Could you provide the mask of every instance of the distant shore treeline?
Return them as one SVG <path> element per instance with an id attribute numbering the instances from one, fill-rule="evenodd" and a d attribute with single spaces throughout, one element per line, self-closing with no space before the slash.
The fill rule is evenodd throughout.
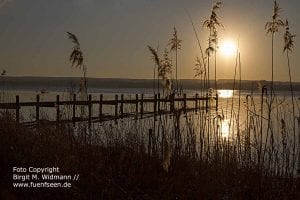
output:
<path id="1" fill-rule="evenodd" d="M 26 90 L 30 90 L 34 88 L 50 90 L 63 89 L 78 88 L 78 84 L 80 81 L 80 77 L 2 77 L 1 84 L 4 89 L 13 90 L 23 89 Z M 112 78 L 87 78 L 88 88 L 105 88 L 109 89 L 118 88 L 153 88 L 153 79 L 134 79 Z M 260 80 L 242 80 L 241 85 L 242 90 L 253 90 L 255 91 L 260 90 L 261 87 L 265 85 L 270 85 L 270 81 Z M 196 90 L 201 88 L 201 81 L 196 79 L 179 79 L 179 85 L 184 89 L 194 89 Z M 218 89 L 232 89 L 234 81 L 230 79 L 222 79 L 218 81 Z M 283 91 L 286 90 L 291 90 L 288 82 L 274 82 L 274 89 Z M 300 91 L 300 82 L 295 82 L 293 85 L 294 90 Z M 239 85 L 239 81 L 236 81 L 235 88 L 238 89 Z M 211 86 L 215 86 L 213 80 L 211 80 Z"/>

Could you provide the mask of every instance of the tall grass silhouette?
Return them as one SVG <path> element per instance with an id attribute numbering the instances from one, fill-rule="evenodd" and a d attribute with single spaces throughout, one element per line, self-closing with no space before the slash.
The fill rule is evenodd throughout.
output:
<path id="1" fill-rule="evenodd" d="M 71 63 L 72 67 L 74 67 L 78 68 L 82 70 L 82 78 L 80 84 L 80 92 L 82 96 L 82 100 L 86 98 L 87 90 L 87 81 L 86 77 L 87 73 L 87 68 L 85 64 L 84 63 L 84 58 L 83 53 L 81 49 L 79 41 L 76 35 L 72 33 L 68 32 L 67 33 L 68 37 L 72 42 L 74 45 L 71 52 L 69 59 Z"/>
<path id="2" fill-rule="evenodd" d="M 149 51 L 150 51 L 152 58 L 154 62 L 157 67 L 158 71 L 158 77 L 162 79 L 164 87 L 164 91 L 170 92 L 171 90 L 172 85 L 171 81 L 172 63 L 169 57 L 169 53 L 166 47 L 162 58 L 160 58 L 156 50 L 150 46 L 147 46 Z"/>
<path id="3" fill-rule="evenodd" d="M 291 94 L 292 98 L 292 110 L 293 132 L 293 140 L 295 141 L 297 140 L 296 135 L 296 124 L 295 105 L 294 95 L 293 86 L 291 72 L 290 58 L 290 54 L 293 50 L 294 46 L 294 39 L 296 35 L 294 35 L 290 32 L 290 28 L 288 20 L 286 20 L 285 24 L 284 41 L 284 45 L 283 52 L 286 53 L 287 63 L 289 77 L 290 89 Z M 293 147 L 293 157 L 295 157 L 296 151 L 296 142 L 294 142 Z M 295 163 L 293 163 L 293 170 L 295 167 Z M 298 138 L 299 140 L 300 138 L 300 137 Z"/>
<path id="4" fill-rule="evenodd" d="M 174 33 L 173 31 L 173 36 L 170 40 L 168 44 L 170 46 L 170 50 L 171 52 L 174 51 L 175 53 L 175 71 L 176 87 L 176 93 L 178 93 L 178 50 L 182 49 L 181 48 L 181 46 L 182 40 L 179 39 L 177 34 L 177 30 L 175 26 L 173 27 Z"/>
<path id="5" fill-rule="evenodd" d="M 267 32 L 267 34 L 271 34 L 271 95 L 274 91 L 273 92 L 274 73 L 274 38 L 276 33 L 278 33 L 280 28 L 284 26 L 284 22 L 279 18 L 281 9 L 279 6 L 279 5 L 276 0 L 274 2 L 273 10 L 273 14 L 270 22 L 269 20 L 265 25 L 265 29 Z"/>
<path id="6" fill-rule="evenodd" d="M 274 133 L 272 127 L 272 118 L 273 104 L 275 99 L 274 86 L 274 38 L 276 33 L 278 33 L 280 28 L 284 26 L 284 22 L 279 18 L 281 9 L 278 4 L 276 0 L 275 0 L 273 6 L 273 14 L 271 18 L 271 21 L 268 21 L 265 25 L 265 29 L 267 34 L 271 34 L 271 81 L 270 94 L 270 98 L 266 99 L 270 102 L 267 102 L 268 106 L 268 121 L 266 137 L 265 142 L 265 150 L 269 139 L 270 139 L 272 148 L 271 151 L 273 152 L 269 155 L 273 156 L 274 146 Z M 266 151 L 264 151 L 262 158 L 262 161 L 264 161 Z M 269 137 L 270 134 L 270 138 Z"/>
<path id="7" fill-rule="evenodd" d="M 203 26 L 207 28 L 209 31 L 208 47 L 207 48 L 205 52 L 206 52 L 208 61 L 207 60 L 208 68 L 208 81 L 209 79 L 210 58 L 213 53 L 214 53 L 215 57 L 214 56 L 215 66 L 215 78 L 214 76 L 215 82 L 215 89 L 217 89 L 217 80 L 216 82 L 217 76 L 217 60 L 216 56 L 217 52 L 218 34 L 217 28 L 219 27 L 223 27 L 223 26 L 219 20 L 217 13 L 218 9 L 219 10 L 222 3 L 222 2 L 219 1 L 212 5 L 212 9 L 211 13 L 210 18 L 204 21 Z"/>
<path id="8" fill-rule="evenodd" d="M 178 106 L 165 116 L 156 104 L 150 105 L 146 98 L 132 105 L 126 104 L 124 110 L 138 109 L 141 101 L 146 113 L 147 106 L 158 110 L 154 117 L 137 117 L 130 119 L 119 119 L 120 123 L 102 122 L 94 125 L 89 130 L 79 125 L 74 127 L 66 124 L 55 127 L 42 122 L 35 128 L 29 128 L 13 122 L 14 115 L 0 115 L 0 162 L 5 164 L 4 170 L 0 170 L 1 175 L 8 177 L 3 171 L 10 170 L 13 162 L 28 165 L 37 164 L 43 166 L 57 164 L 68 173 L 80 173 L 82 178 L 69 190 L 62 190 L 57 193 L 50 191 L 33 191 L 38 199 L 46 193 L 51 198 L 67 197 L 89 199 L 101 198 L 106 199 L 290 199 L 296 199 L 295 175 L 296 154 L 300 144 L 296 145 L 296 113 L 291 71 L 290 56 L 293 49 L 295 35 L 291 34 L 288 20 L 284 23 L 279 19 L 280 8 L 275 0 L 272 19 L 264 27 L 271 36 L 272 44 L 272 77 L 270 91 L 266 85 L 262 86 L 260 94 L 255 96 L 252 91 L 243 98 L 241 94 L 242 86 L 242 63 L 240 50 L 237 48 L 232 89 L 233 97 L 227 99 L 225 115 L 222 107 L 215 110 L 208 106 L 200 105 L 198 110 L 193 113 L 185 112 L 185 108 Z M 217 93 L 217 56 L 218 28 L 223 27 L 217 15 L 221 5 L 219 1 L 213 5 L 210 17 L 202 23 L 209 31 L 208 48 L 203 52 L 198 35 L 191 17 L 189 16 L 200 50 L 200 55 L 196 57 L 194 69 L 196 77 L 201 79 L 201 97 L 211 97 L 206 103 L 212 101 L 214 95 L 209 92 L 210 87 L 209 80 L 211 56 L 215 54 L 215 88 Z M 158 100 L 162 107 L 173 107 L 167 103 L 163 101 L 168 98 L 174 98 L 172 79 L 173 64 L 169 53 L 175 52 L 176 87 L 174 91 L 178 92 L 178 50 L 182 47 L 175 26 L 173 36 L 161 54 L 151 46 L 147 46 L 154 64 L 153 75 L 154 81 L 161 81 L 163 85 L 163 98 Z M 274 73 L 274 41 L 275 35 L 283 25 L 285 25 L 284 44 L 283 50 L 286 55 L 292 101 L 292 118 L 288 103 L 275 96 L 273 86 Z M 66 32 L 73 46 L 69 59 L 72 66 L 82 70 L 80 89 L 82 100 L 87 98 L 87 69 L 79 41 L 75 34 Z M 229 120 L 227 113 L 227 104 L 231 100 Z M 245 119 L 242 118 L 242 105 L 245 105 Z M 235 90 L 239 90 L 238 99 L 234 96 Z M 71 112 L 71 109 L 62 109 L 62 112 Z M 104 106 L 115 106 L 118 113 L 118 104 Z M 224 129 L 225 120 L 230 121 Z M 155 87 L 154 83 L 154 96 L 156 100 Z M 159 94 L 159 84 L 156 92 Z M 63 113 L 69 116 L 73 113 Z M 293 119 L 291 128 L 290 119 Z M 11 160 L 6 159 L 8 154 Z M 87 134 L 91 137 L 87 140 Z M 222 132 L 228 131 L 227 135 Z"/>
<path id="9" fill-rule="evenodd" d="M 155 80 L 156 78 L 155 73 L 157 70 L 157 93 L 159 93 L 159 69 L 161 65 L 160 59 L 157 52 L 159 50 L 156 50 L 152 47 L 148 45 L 147 47 L 151 54 L 151 58 L 154 62 L 154 87 L 155 85 Z"/>

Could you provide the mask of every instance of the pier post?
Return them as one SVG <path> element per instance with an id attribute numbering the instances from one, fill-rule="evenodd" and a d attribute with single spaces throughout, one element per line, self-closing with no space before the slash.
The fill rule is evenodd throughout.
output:
<path id="1" fill-rule="evenodd" d="M 183 107 L 184 113 L 186 113 L 187 109 L 187 103 L 186 94 L 183 94 L 184 100 L 184 109 Z"/>
<path id="2" fill-rule="evenodd" d="M 73 94 L 73 117 L 72 115 L 73 128 L 75 125 L 75 123 L 76 119 L 75 121 L 76 117 L 76 94 Z"/>
<path id="3" fill-rule="evenodd" d="M 206 108 L 206 112 L 208 112 L 208 102 L 209 98 L 207 93 L 206 96 L 206 101 L 205 99 Z"/>
<path id="4" fill-rule="evenodd" d="M 141 105 L 140 109 L 141 119 L 143 117 L 144 109 L 144 100 L 143 102 L 144 98 L 144 94 L 141 94 Z"/>
<path id="5" fill-rule="evenodd" d="M 198 93 L 196 93 L 195 100 L 195 110 L 197 113 L 198 109 Z"/>
<path id="6" fill-rule="evenodd" d="M 60 110 L 59 101 L 60 103 L 59 95 L 57 95 L 56 98 L 56 122 L 59 123 L 60 119 Z"/>
<path id="7" fill-rule="evenodd" d="M 88 123 L 89 129 L 91 127 L 92 113 L 92 96 L 93 95 L 89 94 L 88 99 Z"/>
<path id="8" fill-rule="evenodd" d="M 121 115 L 121 119 L 123 119 L 124 113 L 124 94 L 121 94 L 121 102 L 120 109 Z"/>
<path id="9" fill-rule="evenodd" d="M 17 94 L 16 99 L 16 122 L 19 123 L 20 121 L 20 108 L 19 97 Z"/>
<path id="10" fill-rule="evenodd" d="M 36 97 L 36 122 L 38 122 L 40 118 L 39 115 L 40 108 L 39 107 L 40 97 L 38 94 Z"/>
<path id="11" fill-rule="evenodd" d="M 154 116 L 154 120 L 157 120 L 157 94 L 155 94 L 154 99 L 153 106 Z"/>
<path id="12" fill-rule="evenodd" d="M 129 117 L 135 117 L 135 119 L 142 118 L 147 114 L 151 114 L 156 121 L 158 115 L 163 114 L 172 113 L 176 112 L 175 102 L 178 101 L 182 106 L 177 109 L 182 109 L 184 113 L 192 111 L 198 111 L 198 109 L 205 105 L 206 107 L 206 112 L 208 112 L 211 106 L 209 94 L 206 94 L 206 97 L 199 97 L 198 93 L 195 94 L 193 98 L 187 98 L 187 94 L 183 94 L 183 97 L 177 98 L 172 94 L 167 99 L 160 99 L 160 93 L 154 95 L 154 97 L 147 99 L 144 98 L 144 94 L 141 94 L 141 98 L 137 93 L 136 95 L 136 99 L 126 100 L 123 93 L 120 98 L 115 94 L 115 100 L 110 100 L 106 102 L 103 100 L 103 96 L 101 93 L 99 102 L 97 101 L 92 101 L 92 95 L 88 94 L 88 100 L 77 102 L 76 98 L 76 94 L 73 94 L 73 102 L 72 100 L 64 102 L 61 102 L 59 95 L 56 95 L 56 101 L 48 102 L 40 102 L 40 96 L 38 93 L 36 96 L 36 102 L 30 102 L 20 103 L 19 95 L 16 95 L 15 104 L 9 104 L 9 109 L 15 110 L 15 119 L 16 123 L 20 123 L 20 116 L 21 106 L 28 106 L 35 107 L 35 118 L 32 122 L 38 123 L 41 119 L 40 118 L 40 108 L 44 106 L 46 107 L 50 105 L 52 108 L 55 104 L 56 114 L 56 123 L 61 123 L 65 120 L 62 120 L 61 111 L 60 107 L 64 104 L 68 105 L 73 106 L 72 119 L 68 119 L 66 123 L 73 123 L 74 127 L 79 119 L 76 119 L 76 105 L 88 106 L 88 115 L 83 119 L 88 122 L 90 127 L 93 119 L 92 111 L 93 107 L 93 103 L 98 104 L 99 103 L 99 121 L 102 123 L 103 119 L 115 121 L 116 123 L 119 118 L 123 119 Z M 114 109 L 114 115 L 111 113 L 108 118 L 104 118 L 103 111 L 103 106 L 105 103 L 110 104 L 112 109 Z M 127 114 L 125 109 L 126 103 L 135 105 L 135 113 L 131 112 Z M 216 103 L 212 103 L 216 105 L 216 110 L 218 110 L 218 94 L 215 95 Z M 194 105 L 189 108 L 187 104 L 190 100 Z M 1 108 L 6 108 L 8 104 L 0 104 Z M 163 103 L 163 107 L 161 110 L 161 101 Z M 147 107 L 148 103 L 150 107 Z"/>
<path id="13" fill-rule="evenodd" d="M 159 115 L 161 110 L 160 107 L 160 99 L 161 97 L 159 92 L 158 95 L 157 103 L 158 107 L 157 105 L 158 109 L 157 108 Z"/>
<path id="14" fill-rule="evenodd" d="M 115 120 L 115 123 L 117 123 L 118 115 L 118 95 L 115 95 L 115 118 L 114 116 Z"/>
<path id="15" fill-rule="evenodd" d="M 170 95 L 170 112 L 173 113 L 175 112 L 175 106 L 174 108 L 175 104 L 174 101 L 175 93 L 174 93 Z"/>
<path id="16" fill-rule="evenodd" d="M 138 98 L 138 94 L 136 94 L 136 99 L 135 104 L 136 108 L 135 111 L 135 118 L 137 121 L 138 117 L 138 105 L 139 99 Z"/>
<path id="17" fill-rule="evenodd" d="M 99 109 L 99 121 L 102 122 L 102 118 L 103 108 L 103 94 L 100 94 Z"/>
<path id="18" fill-rule="evenodd" d="M 218 92 L 216 95 L 216 106 L 215 104 L 216 107 L 216 111 L 218 111 Z"/>

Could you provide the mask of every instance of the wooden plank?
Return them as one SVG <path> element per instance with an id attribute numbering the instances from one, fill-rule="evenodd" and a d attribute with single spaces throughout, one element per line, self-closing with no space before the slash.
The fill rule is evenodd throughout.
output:
<path id="1" fill-rule="evenodd" d="M 93 117 L 91 116 L 92 108 L 93 104 L 99 104 L 99 116 L 95 118 L 100 121 L 105 120 L 113 120 L 117 121 L 117 119 L 125 117 L 136 116 L 137 118 L 139 114 L 142 118 L 146 115 L 151 115 L 155 118 L 158 113 L 166 114 L 167 113 L 171 114 L 173 110 L 176 112 L 172 105 L 175 101 L 179 101 L 183 102 L 183 108 L 186 112 L 192 110 L 187 108 L 187 101 L 194 101 L 195 106 L 194 110 L 201 109 L 201 104 L 199 107 L 199 101 L 205 101 L 205 108 L 207 112 L 209 108 L 210 109 L 218 109 L 218 94 L 215 98 L 216 102 L 215 108 L 210 107 L 209 103 L 209 99 L 208 95 L 200 97 L 199 97 L 197 93 L 194 97 L 187 97 L 185 93 L 184 96 L 180 98 L 173 98 L 170 96 L 167 98 L 161 98 L 159 94 L 151 98 L 144 98 L 143 93 L 140 100 L 137 94 L 135 99 L 124 99 L 123 93 L 121 96 L 121 100 L 118 99 L 118 94 L 114 100 L 103 100 L 103 95 L 100 95 L 100 100 L 92 100 L 90 96 L 88 100 L 82 101 L 76 101 L 76 96 L 74 93 L 72 101 L 60 101 L 59 97 L 58 95 L 56 101 L 50 101 L 40 102 L 40 98 L 38 94 L 35 102 L 20 102 L 19 97 L 16 96 L 16 103 L 0 103 L 0 108 L 5 109 L 15 109 L 16 113 L 16 121 L 20 121 L 20 111 L 21 107 L 26 107 L 28 106 L 35 107 L 36 111 L 36 121 L 40 121 L 40 111 L 39 113 L 41 107 L 56 107 L 56 121 L 62 121 L 60 118 L 60 105 L 73 105 L 73 115 L 71 120 L 75 126 L 75 121 L 89 121 L 90 124 Z M 86 120 L 82 120 L 76 119 L 76 105 L 84 105 L 89 106 L 89 115 Z M 103 111 L 103 105 L 115 105 L 115 111 L 114 116 L 104 116 L 105 119 L 102 119 Z M 124 104 L 136 104 L 135 113 L 124 113 Z M 145 112 L 144 107 L 145 103 L 153 103 L 153 110 L 149 112 Z M 168 110 L 161 110 L 161 102 L 169 103 Z M 120 112 L 118 108 L 120 102 Z"/>
<path id="2" fill-rule="evenodd" d="M 170 102 L 170 99 L 166 98 L 160 98 L 160 94 L 157 100 L 156 100 L 148 98 L 144 98 L 143 101 L 145 103 L 153 103 L 154 101 L 165 102 Z M 0 109 L 16 109 L 16 103 L 0 103 Z M 46 101 L 42 101 L 44 102 L 39 102 L 39 107 L 56 107 L 56 102 Z M 36 107 L 36 102 L 21 102 L 19 103 L 20 107 Z M 114 105 L 116 104 L 115 100 L 103 100 L 101 105 Z M 136 104 L 136 102 L 141 100 L 131 99 L 124 99 L 123 102 L 125 104 Z M 89 105 L 89 101 L 76 101 L 75 105 L 84 105 L 88 106 Z M 60 101 L 60 105 L 74 105 L 74 101 Z M 196 101 L 196 97 L 189 97 L 191 98 L 186 98 L 186 101 Z M 204 100 L 206 101 L 208 97 L 199 97 L 197 98 L 199 101 Z M 174 98 L 174 101 L 184 101 L 184 98 Z M 99 100 L 92 100 L 91 103 L 94 104 L 99 104 Z"/>
<path id="3" fill-rule="evenodd" d="M 14 103 L 1 103 L 0 105 L 0 109 L 16 109 L 16 104 Z"/>

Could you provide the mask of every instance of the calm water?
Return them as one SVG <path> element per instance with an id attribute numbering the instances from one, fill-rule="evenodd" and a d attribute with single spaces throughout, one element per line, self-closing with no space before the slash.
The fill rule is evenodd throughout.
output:
<path id="1" fill-rule="evenodd" d="M 247 110 L 255 109 L 256 112 L 259 112 L 260 107 L 261 103 L 261 94 L 257 92 L 243 91 L 239 92 L 237 89 L 236 91 L 230 90 L 218 90 L 219 98 L 219 105 L 218 114 L 223 117 L 225 121 L 230 119 L 239 115 L 241 121 L 245 121 L 246 119 Z M 19 95 L 20 99 L 20 102 L 36 102 L 36 95 L 39 94 L 40 96 L 40 101 L 56 101 L 56 95 L 60 95 L 60 100 L 72 100 L 73 96 L 72 96 L 70 91 L 66 90 L 59 89 L 43 92 L 40 91 L 34 88 L 30 90 L 5 90 L 1 92 L 0 101 L 3 102 L 15 102 L 16 95 Z M 124 94 L 124 99 L 135 99 L 135 94 L 144 94 L 145 98 L 149 97 L 153 97 L 153 89 L 138 88 L 120 89 L 105 89 L 93 88 L 88 91 L 92 96 L 93 99 L 95 100 L 99 99 L 99 95 L 102 94 L 104 95 L 104 99 L 114 99 L 116 94 Z M 292 106 L 291 95 L 289 91 L 281 91 L 276 93 L 278 100 L 273 105 L 280 105 L 282 110 L 283 107 L 287 112 L 291 112 Z M 295 93 L 295 105 L 296 114 L 299 115 L 300 93 L 299 91 Z M 30 115 L 34 113 L 34 108 L 22 108 L 21 111 L 25 119 Z M 200 94 L 200 91 L 192 90 L 185 90 L 184 93 L 186 93 L 188 97 L 196 94 L 196 93 Z M 55 109 L 47 108 L 42 108 L 49 117 L 54 113 Z M 253 99 L 252 103 L 248 98 L 248 105 L 246 97 L 248 95 L 252 95 Z M 104 112 L 109 112 L 114 110 L 108 106 Z M 226 125 L 224 125 L 223 129 L 226 130 Z M 215 101 L 211 103 L 215 106 Z M 239 102 L 239 94 L 241 98 Z M 96 107 L 94 112 L 96 112 Z"/>
<path id="2" fill-rule="evenodd" d="M 236 141 L 237 137 L 237 130 L 240 130 L 241 137 L 245 138 L 246 133 L 249 133 L 251 142 L 253 155 L 258 155 L 257 151 L 260 141 L 266 142 L 268 108 L 266 98 L 263 99 L 263 106 L 261 106 L 261 94 L 258 92 L 223 90 L 218 90 L 219 98 L 218 111 L 212 109 L 208 114 L 203 112 L 193 113 L 188 114 L 188 117 L 182 116 L 181 121 L 181 125 L 182 133 L 188 133 L 188 125 L 191 120 L 193 129 L 199 133 L 201 129 L 200 121 L 201 117 L 209 118 L 211 124 L 218 124 L 220 135 L 225 139 Z M 284 92 L 276 92 L 276 99 L 273 103 L 271 118 L 272 118 L 271 130 L 274 134 L 274 141 L 277 151 L 282 152 L 283 137 L 288 138 L 285 140 L 290 156 L 293 153 L 292 148 L 296 143 L 296 153 L 300 153 L 300 136 L 293 137 L 293 128 L 295 124 L 295 132 L 298 133 L 298 125 L 293 118 L 292 111 L 292 101 L 290 91 Z M 20 102 L 36 102 L 36 95 L 40 94 L 40 101 L 56 101 L 56 95 L 60 95 L 60 100 L 72 100 L 73 95 L 67 90 L 53 90 L 42 93 L 34 88 L 31 90 L 18 90 L 2 91 L 1 96 L 1 102 L 15 102 L 15 96 L 19 94 Z M 124 99 L 135 99 L 135 94 L 144 94 L 144 98 L 153 97 L 153 90 L 149 89 L 138 88 L 134 89 L 88 89 L 94 100 L 98 100 L 100 95 L 103 94 L 105 99 L 114 99 L 115 94 L 124 94 Z M 31 121 L 35 119 L 35 107 L 27 107 L 21 109 L 22 121 Z M 55 119 L 56 112 L 55 108 L 40 108 L 41 118 Z M 153 117 L 148 120 L 144 120 L 144 124 L 138 127 L 137 131 L 141 134 L 147 134 L 148 128 L 153 127 Z M 123 130 L 129 130 L 132 124 L 128 118 L 128 123 L 119 123 L 112 128 L 116 129 L 115 133 L 122 132 L 126 132 Z M 72 107 L 65 106 L 61 109 L 64 113 L 62 119 L 72 119 Z M 300 96 L 300 92 L 295 92 L 295 115 L 299 117 Z M 104 106 L 103 111 L 104 114 L 110 114 L 114 113 L 114 106 Z M 174 123 L 171 118 L 167 118 L 169 124 L 165 124 L 169 135 L 172 135 L 172 123 Z M 185 90 L 184 92 L 189 97 L 202 92 L 194 90 Z M 135 105 L 130 105 L 125 108 L 125 112 L 135 112 Z M 93 108 L 93 117 L 98 115 L 98 107 L 96 104 Z M 151 110 L 153 106 L 152 103 L 144 106 L 145 111 Z M 262 138 L 259 134 L 259 130 L 262 123 Z M 286 162 L 283 156 L 278 163 Z M 193 106 L 191 101 L 187 106 Z M 205 144 L 209 149 L 211 144 Z M 216 105 L 213 100 L 211 105 Z M 80 113 L 80 108 L 78 108 L 77 113 Z M 154 129 L 160 128 L 154 125 Z M 102 126 L 105 134 L 105 126 Z M 212 136 L 208 135 L 208 137 L 214 137 L 212 133 Z M 270 145 L 270 137 L 268 143 Z M 297 162 L 295 160 L 289 162 Z M 273 168 L 277 167 L 274 164 Z"/>

